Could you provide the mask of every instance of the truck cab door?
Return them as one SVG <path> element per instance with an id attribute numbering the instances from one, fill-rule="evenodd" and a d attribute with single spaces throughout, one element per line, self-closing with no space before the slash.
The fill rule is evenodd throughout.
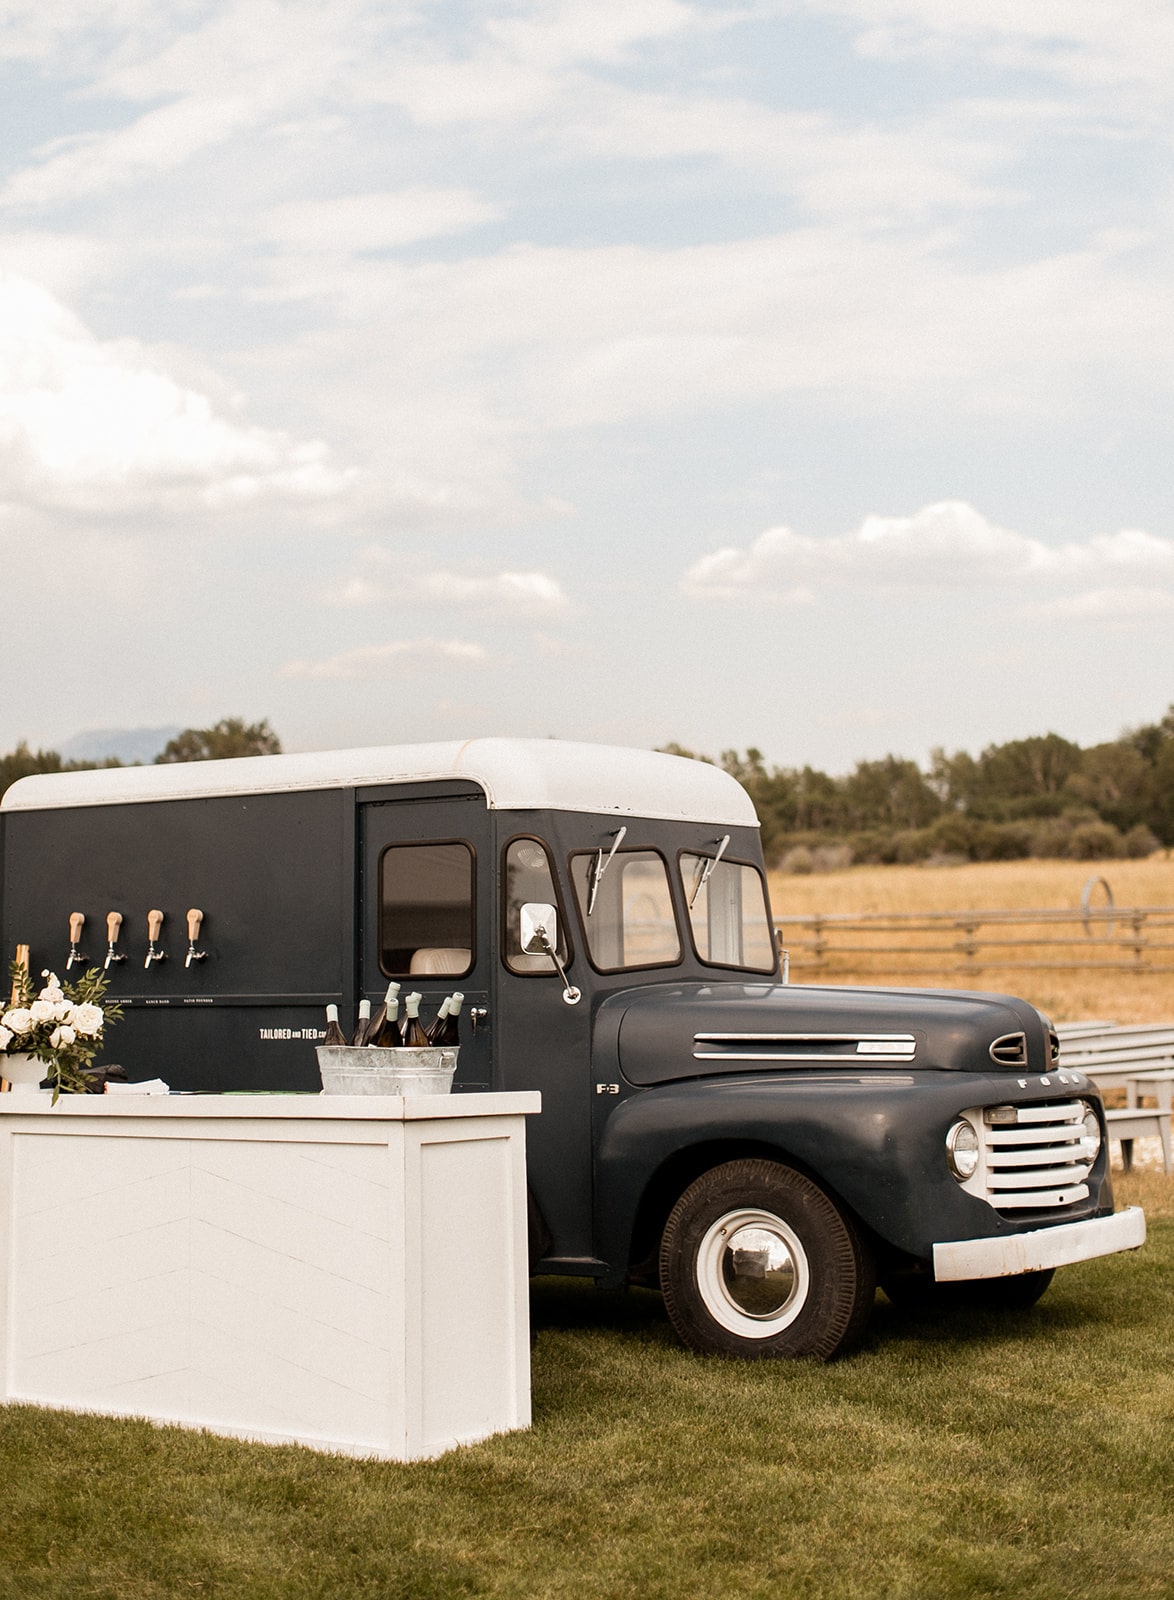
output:
<path id="1" fill-rule="evenodd" d="M 492 1080 L 487 1029 L 474 1027 L 474 1018 L 488 1009 L 491 935 L 490 829 L 484 794 L 478 789 L 462 793 L 414 794 L 361 802 L 359 809 L 359 995 L 379 1006 L 390 979 L 400 983 L 400 1015 L 407 992 L 422 992 L 420 1019 L 428 1025 L 444 997 L 459 989 L 465 996 L 460 1022 L 460 1048 L 454 1090 L 488 1089 Z"/>
<path id="2" fill-rule="evenodd" d="M 509 818 L 520 831 L 501 837 L 499 871 L 501 909 L 494 1026 L 497 1039 L 497 1083 L 504 1089 L 535 1089 L 542 1093 L 542 1114 L 527 1122 L 527 1163 L 531 1192 L 551 1241 L 540 1270 L 592 1274 L 602 1267 L 593 1250 L 593 1177 L 590 1070 L 591 995 L 575 987 L 575 973 L 582 984 L 583 962 L 576 954 L 549 838 L 549 817 Z M 531 936 L 539 924 L 547 930 L 558 962 Z M 569 1004 L 557 964 L 561 963 L 576 998 Z"/>

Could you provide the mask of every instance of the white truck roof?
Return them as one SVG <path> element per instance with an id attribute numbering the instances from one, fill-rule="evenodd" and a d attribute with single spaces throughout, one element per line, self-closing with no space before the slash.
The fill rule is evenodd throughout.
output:
<path id="1" fill-rule="evenodd" d="M 466 779 L 484 789 L 488 808 L 504 810 L 551 809 L 757 827 L 756 811 L 744 789 L 727 773 L 707 763 L 651 751 L 562 741 L 487 738 L 481 739 L 32 775 L 11 785 L 0 802 L 4 811 L 29 811 L 318 789 Z"/>

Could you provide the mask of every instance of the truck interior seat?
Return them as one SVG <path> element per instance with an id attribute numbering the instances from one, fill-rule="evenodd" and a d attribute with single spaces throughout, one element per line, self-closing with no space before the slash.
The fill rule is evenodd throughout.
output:
<path id="1" fill-rule="evenodd" d="M 409 972 L 413 976 L 458 976 L 467 972 L 470 965 L 470 949 L 457 947 L 426 947 L 415 950 L 411 958 Z"/>

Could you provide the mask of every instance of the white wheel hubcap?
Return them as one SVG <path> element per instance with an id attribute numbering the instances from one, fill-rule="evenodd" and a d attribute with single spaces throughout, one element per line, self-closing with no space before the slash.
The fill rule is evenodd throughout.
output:
<path id="1" fill-rule="evenodd" d="M 747 1207 L 729 1212 L 713 1223 L 703 1238 L 697 1257 L 697 1285 L 708 1312 L 722 1327 L 746 1339 L 767 1339 L 789 1326 L 801 1312 L 810 1290 L 810 1271 L 806 1251 L 794 1230 L 779 1217 L 763 1209 Z"/>

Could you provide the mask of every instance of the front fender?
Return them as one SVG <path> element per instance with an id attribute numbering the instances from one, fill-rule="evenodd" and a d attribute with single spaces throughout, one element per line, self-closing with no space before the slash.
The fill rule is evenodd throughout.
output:
<path id="1" fill-rule="evenodd" d="M 945 1163 L 945 1134 L 962 1109 L 978 1105 L 1071 1098 L 1074 1089 L 1035 1077 L 1011 1086 L 986 1074 L 938 1073 L 843 1075 L 820 1073 L 681 1081 L 627 1096 L 609 1115 L 597 1145 L 595 1177 L 598 1252 L 619 1278 L 628 1270 L 635 1222 L 646 1192 L 677 1163 L 689 1170 L 688 1152 L 711 1146 L 769 1154 L 801 1168 L 856 1215 L 882 1242 L 919 1259 L 931 1260 L 934 1241 L 999 1236 L 1048 1225 L 1038 1210 L 1010 1220 L 958 1186 Z M 1088 1199 L 1057 1210 L 1055 1222 L 1070 1222 L 1112 1210 L 1106 1142 L 1090 1177 Z"/>

